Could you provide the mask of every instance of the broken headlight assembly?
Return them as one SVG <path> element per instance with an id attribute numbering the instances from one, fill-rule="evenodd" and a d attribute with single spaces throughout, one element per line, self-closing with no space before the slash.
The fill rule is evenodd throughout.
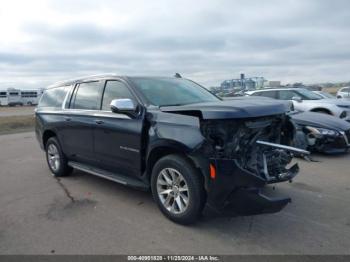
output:
<path id="1" fill-rule="evenodd" d="M 304 127 L 311 133 L 316 136 L 324 136 L 322 135 L 331 136 L 337 136 L 341 134 L 338 131 L 330 129 L 322 128 L 308 126 Z"/>

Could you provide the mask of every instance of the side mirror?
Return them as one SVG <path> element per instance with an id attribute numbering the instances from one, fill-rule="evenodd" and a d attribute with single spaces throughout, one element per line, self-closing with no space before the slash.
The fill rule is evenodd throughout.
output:
<path id="1" fill-rule="evenodd" d="M 112 100 L 110 104 L 111 110 L 112 112 L 117 113 L 121 113 L 129 115 L 129 114 L 133 115 L 136 111 L 136 106 L 132 100 L 127 98 L 128 99 L 116 99 Z"/>
<path id="2" fill-rule="evenodd" d="M 302 102 L 302 98 L 298 96 L 294 96 L 293 95 L 292 100 L 298 102 Z"/>

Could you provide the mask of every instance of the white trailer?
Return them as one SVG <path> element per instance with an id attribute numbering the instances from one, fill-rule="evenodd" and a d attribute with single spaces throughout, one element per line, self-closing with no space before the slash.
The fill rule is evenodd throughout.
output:
<path id="1" fill-rule="evenodd" d="M 8 105 L 10 106 L 23 105 L 22 101 L 21 100 L 21 91 L 19 89 L 9 88 L 8 91 Z"/>
<path id="2" fill-rule="evenodd" d="M 43 92 L 40 90 L 22 90 L 21 93 L 21 101 L 23 105 L 37 105 L 41 96 Z"/>
<path id="3" fill-rule="evenodd" d="M 7 106 L 8 104 L 8 93 L 7 89 L 5 90 L 0 90 L 0 106 Z"/>

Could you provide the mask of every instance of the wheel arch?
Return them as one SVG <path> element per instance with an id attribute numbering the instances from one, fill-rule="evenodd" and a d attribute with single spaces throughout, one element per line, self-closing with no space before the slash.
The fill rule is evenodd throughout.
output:
<path id="1" fill-rule="evenodd" d="M 333 114 L 329 109 L 322 107 L 316 107 L 318 108 L 314 108 L 309 111 L 314 112 L 324 112 L 330 115 L 334 115 Z"/>
<path id="2" fill-rule="evenodd" d="M 151 176 L 153 168 L 157 161 L 163 157 L 164 157 L 168 155 L 175 154 L 180 155 L 184 157 L 201 173 L 203 178 L 204 178 L 204 176 L 201 169 L 198 165 L 189 154 L 191 150 L 183 144 L 180 143 L 175 141 L 163 141 L 157 145 L 153 147 L 149 151 L 147 155 L 146 164 L 146 172 L 147 180 L 150 181 Z"/>
<path id="3" fill-rule="evenodd" d="M 57 137 L 56 131 L 55 133 L 53 130 L 47 129 L 49 130 L 46 130 L 43 132 L 42 139 L 43 146 L 45 149 L 46 145 L 46 144 L 49 138 L 53 137 Z"/>

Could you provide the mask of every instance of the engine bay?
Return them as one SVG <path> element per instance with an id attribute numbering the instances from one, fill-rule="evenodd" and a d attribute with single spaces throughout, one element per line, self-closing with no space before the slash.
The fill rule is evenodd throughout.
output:
<path id="1" fill-rule="evenodd" d="M 298 168 L 295 166 L 288 168 L 294 156 L 292 150 L 286 149 L 279 145 L 291 145 L 295 131 L 295 127 L 289 120 L 288 116 L 283 115 L 273 116 L 253 119 L 217 120 L 203 120 L 201 123 L 201 129 L 202 133 L 207 139 L 206 153 L 209 157 L 219 159 L 235 159 L 240 167 L 263 178 L 272 183 L 287 180 L 289 172 L 296 172 Z M 270 142 L 266 144 L 259 144 L 259 141 Z"/>

